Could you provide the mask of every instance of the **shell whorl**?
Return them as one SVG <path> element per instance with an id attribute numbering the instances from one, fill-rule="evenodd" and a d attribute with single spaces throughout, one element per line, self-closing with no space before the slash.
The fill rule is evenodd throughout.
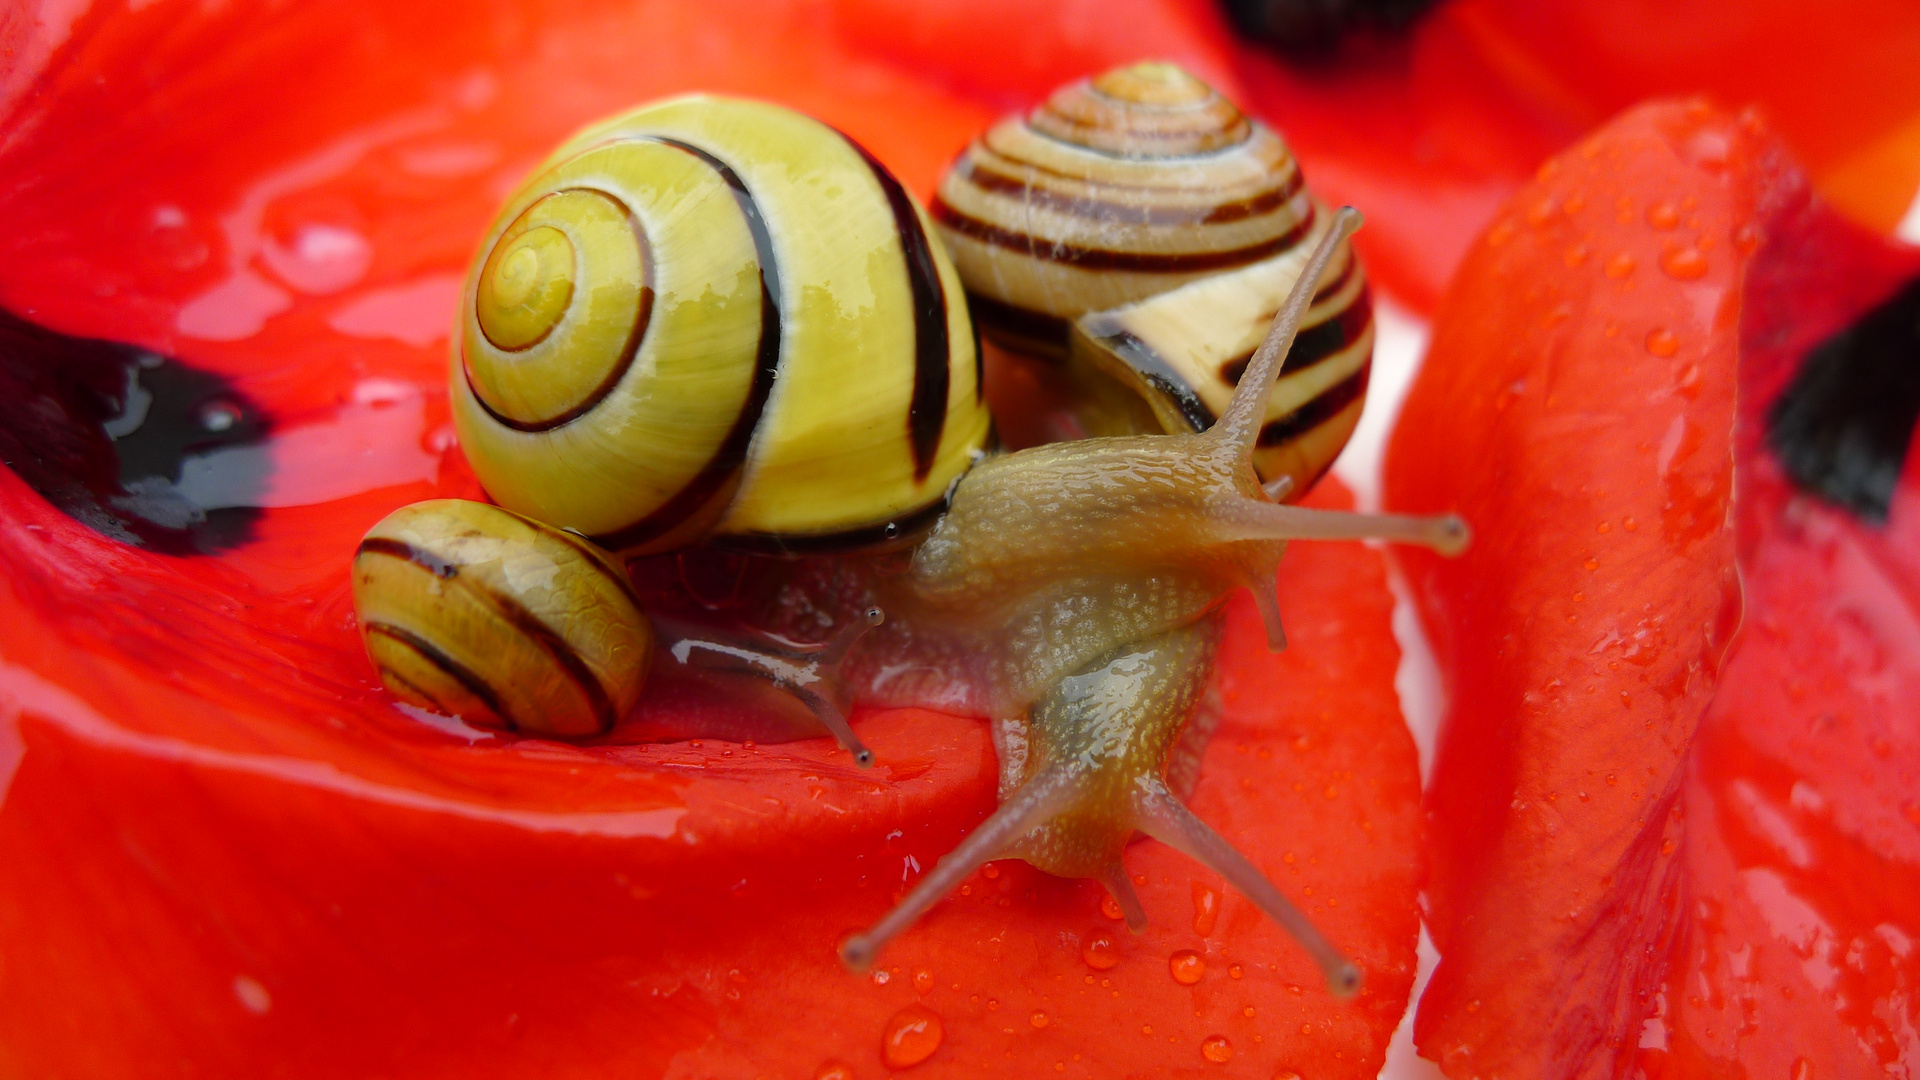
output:
<path id="1" fill-rule="evenodd" d="M 969 145 L 943 180 L 933 210 L 988 338 L 1016 351 L 1063 357 L 1071 319 L 1157 294 L 1187 282 L 1284 253 L 1302 242 L 1318 214 L 1288 147 L 1271 129 L 1248 118 L 1217 92 L 1172 64 L 1142 63 L 1064 87 L 1028 115 L 1007 118 Z"/>
<path id="2" fill-rule="evenodd" d="M 587 737 L 609 729 L 636 703 L 651 657 L 652 631 L 621 569 L 599 550 L 584 541 L 498 507 L 460 500 L 433 500 L 404 506 L 377 523 L 362 540 L 353 559 L 352 586 L 363 642 L 384 684 L 399 697 L 421 707 L 532 734 Z"/>
<path id="3" fill-rule="evenodd" d="M 866 151 L 823 124 L 772 105 L 696 96 L 660 103 L 591 127 L 562 147 L 510 201 L 482 247 L 465 292 L 452 381 L 455 422 L 477 476 L 501 505 L 628 552 L 666 550 L 710 534 L 735 546 L 781 550 L 835 549 L 903 538 L 931 516 L 989 436 L 976 348 L 958 280 L 911 196 Z"/>

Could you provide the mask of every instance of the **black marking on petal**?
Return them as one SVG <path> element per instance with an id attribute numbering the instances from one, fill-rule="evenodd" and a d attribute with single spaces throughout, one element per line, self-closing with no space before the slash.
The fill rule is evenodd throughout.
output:
<path id="1" fill-rule="evenodd" d="M 259 501 L 265 493 L 272 462 L 257 446 L 269 432 L 259 408 L 222 376 L 136 345 L 59 333 L 0 309 L 0 460 L 59 511 L 108 538 L 174 555 L 209 554 L 247 541 L 260 514 Z"/>
<path id="2" fill-rule="evenodd" d="M 1809 350 L 1795 378 L 1768 411 L 1766 439 L 1785 471 L 1799 485 L 1875 524 L 1885 523 L 1920 413 L 1920 278 L 1915 279 L 1850 325 Z"/>

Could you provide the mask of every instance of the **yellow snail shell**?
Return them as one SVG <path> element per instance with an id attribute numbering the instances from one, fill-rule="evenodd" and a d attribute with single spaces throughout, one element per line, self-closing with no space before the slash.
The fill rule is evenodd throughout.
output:
<path id="1" fill-rule="evenodd" d="M 353 560 L 352 585 L 363 641 L 383 682 L 396 696 L 423 708 L 532 734 L 578 737 L 603 733 L 635 705 L 651 658 L 652 632 L 621 570 L 589 543 L 496 506 L 459 500 L 434 500 L 403 506 L 375 525 L 361 542 Z"/>
<path id="2" fill-rule="evenodd" d="M 1004 119 L 966 149 L 942 183 L 933 210 L 987 338 L 1009 350 L 1060 361 L 1086 398 L 1075 410 L 1088 434 L 1203 431 L 1217 416 L 1331 217 L 1304 187 L 1300 168 L 1281 138 L 1177 66 L 1149 61 L 1062 88 L 1031 114 Z M 1307 317 L 1267 411 L 1254 466 L 1265 481 L 1289 477 L 1300 494 L 1329 466 L 1358 421 L 1368 380 L 1373 339 L 1372 305 L 1364 271 L 1344 241 Z"/>
<path id="3" fill-rule="evenodd" d="M 990 427 L 980 388 L 979 359 L 958 279 L 928 231 L 923 211 L 877 161 L 832 128 L 786 109 L 755 102 L 697 96 L 662 102 L 592 126 L 560 148 L 507 203 L 480 250 L 465 291 L 451 384 L 454 419 L 468 458 L 491 497 L 508 508 L 629 553 L 665 550 L 710 534 L 737 547 L 785 551 L 835 549 L 903 539 L 933 522 L 952 483 L 985 445 Z"/>

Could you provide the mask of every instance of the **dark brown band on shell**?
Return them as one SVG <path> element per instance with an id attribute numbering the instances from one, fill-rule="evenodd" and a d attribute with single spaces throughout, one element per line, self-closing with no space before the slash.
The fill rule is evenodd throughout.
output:
<path id="1" fill-rule="evenodd" d="M 1217 418 L 1183 377 L 1150 346 L 1130 331 L 1119 330 L 1097 336 L 1095 340 L 1109 349 L 1139 375 L 1148 384 L 1158 390 L 1174 403 L 1195 433 L 1209 429 Z"/>
<path id="2" fill-rule="evenodd" d="M 393 538 L 369 537 L 362 541 L 355 556 L 370 554 L 390 557 L 416 565 L 442 579 L 453 582 L 495 613 L 500 618 L 547 653 L 573 683 L 588 703 L 600 731 L 610 730 L 616 719 L 608 691 L 597 675 L 562 636 L 517 600 L 459 573 L 459 566 L 448 562 L 434 553 Z M 498 713 L 497 701 L 483 698 Z"/>
<path id="3" fill-rule="evenodd" d="M 692 517 L 735 481 L 773 387 L 781 355 L 782 331 L 781 284 L 771 236 L 759 206 L 739 176 L 731 167 L 703 149 L 672 138 L 649 135 L 648 140 L 686 152 L 716 171 L 730 188 L 752 235 L 759 263 L 761 286 L 761 326 L 753 381 L 736 420 L 708 461 L 682 488 L 638 522 L 592 538 L 603 547 L 617 552 L 662 537 Z"/>
<path id="4" fill-rule="evenodd" d="M 1067 352 L 1072 325 L 1065 319 L 1012 304 L 970 291 L 967 295 L 971 313 L 977 318 L 977 325 L 999 345 L 1016 351 L 1063 357 Z"/>
<path id="5" fill-rule="evenodd" d="M 752 554 L 786 556 L 845 553 L 851 551 L 885 549 L 910 543 L 932 528 L 947 509 L 948 500 L 944 494 L 941 498 L 926 506 L 894 517 L 886 523 L 830 533 L 814 534 L 791 534 L 749 533 L 718 535 L 709 540 L 716 549 Z"/>
<path id="6" fill-rule="evenodd" d="M 915 328 L 915 374 L 907 425 L 910 444 L 913 452 L 915 482 L 924 482 L 932 467 L 945 426 L 951 382 L 947 301 L 926 231 L 910 199 L 896 178 L 858 142 L 841 135 L 865 160 L 886 197 L 896 225 L 912 300 Z"/>
<path id="7" fill-rule="evenodd" d="M 1359 340 L 1371 323 L 1373 314 L 1370 289 L 1363 287 L 1351 303 L 1335 314 L 1298 332 L 1281 368 L 1282 376 L 1303 371 L 1331 358 Z M 1221 370 L 1223 381 L 1235 386 L 1250 363 L 1254 350 L 1249 351 L 1223 364 Z"/>
<path id="8" fill-rule="evenodd" d="M 1328 388 L 1293 411 L 1263 425 L 1257 440 L 1258 447 L 1269 447 L 1292 441 L 1328 420 L 1364 395 L 1370 379 L 1371 363 L 1370 359 L 1352 375 Z"/>
<path id="9" fill-rule="evenodd" d="M 1081 218 L 1107 220 L 1147 226 L 1187 226 L 1231 223 L 1275 212 L 1298 195 L 1303 185 L 1300 170 L 1294 169 L 1286 181 L 1244 198 L 1216 204 L 1173 206 L 1118 202 L 1089 195 L 1066 194 L 990 167 L 975 159 L 962 158 L 956 166 L 956 179 L 986 192 L 1019 197 L 1026 203 Z"/>
<path id="10" fill-rule="evenodd" d="M 649 325 L 654 301 L 653 262 L 644 228 L 638 218 L 624 201 L 599 189 L 577 187 L 564 189 L 552 194 L 579 193 L 601 197 L 614 204 L 627 219 L 639 249 L 643 279 L 635 304 L 634 318 L 621 351 L 600 384 L 572 407 L 553 417 L 535 421 L 523 421 L 503 415 L 486 402 L 474 386 L 472 370 L 462 350 L 462 369 L 475 401 L 488 416 L 504 427 L 523 432 L 543 432 L 562 426 L 590 412 L 616 388 L 630 368 L 642 344 Z"/>
<path id="11" fill-rule="evenodd" d="M 496 692 L 483 678 L 446 654 L 426 639 L 402 627 L 384 622 L 370 622 L 365 626 L 366 633 L 387 638 L 419 655 L 426 662 L 457 682 L 511 728 L 516 728 L 514 722 L 502 705 Z"/>
<path id="12" fill-rule="evenodd" d="M 1004 228 L 964 214 L 937 197 L 931 209 L 935 220 L 965 237 L 1045 261 L 1068 264 L 1084 269 L 1175 274 L 1194 273 L 1240 267 L 1281 253 L 1294 247 L 1312 228 L 1315 215 L 1311 208 L 1286 233 L 1258 243 L 1226 250 L 1177 253 L 1132 252 L 1082 246 L 1059 242 Z"/>

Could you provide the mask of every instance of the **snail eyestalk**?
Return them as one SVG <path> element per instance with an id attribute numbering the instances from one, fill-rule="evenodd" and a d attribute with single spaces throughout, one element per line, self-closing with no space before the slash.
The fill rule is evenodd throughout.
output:
<path id="1" fill-rule="evenodd" d="M 1010 844 L 1056 815 L 1076 794 L 1072 776 L 1066 768 L 1054 768 L 1031 780 L 1000 806 L 955 849 L 940 860 L 904 899 L 868 931 L 848 937 L 840 947 L 840 956 L 853 971 L 865 971 L 881 948 L 981 867 L 999 856 Z"/>
<path id="2" fill-rule="evenodd" d="M 683 669 L 712 678 L 752 680 L 777 687 L 805 706 L 863 770 L 874 763 L 874 755 L 850 727 L 843 704 L 847 696 L 839 668 L 852 648 L 868 631 L 884 622 L 884 614 L 879 607 L 868 607 L 821 646 L 794 645 L 770 638 L 748 642 L 704 628 L 686 627 L 663 621 L 661 625 L 675 640 L 667 652 Z"/>
<path id="3" fill-rule="evenodd" d="M 1359 968 L 1321 935 L 1320 930 L 1257 869 L 1227 841 L 1184 806 L 1158 782 L 1141 781 L 1135 791 L 1134 802 L 1139 827 L 1150 836 L 1182 852 L 1216 872 L 1298 941 L 1320 967 L 1330 992 L 1340 999 L 1351 998 L 1358 990 L 1363 977 Z"/>
<path id="4" fill-rule="evenodd" d="M 1429 547 L 1444 555 L 1453 556 L 1463 551 L 1471 540 L 1468 526 L 1456 515 L 1417 516 L 1390 514 L 1364 514 L 1279 505 L 1248 499 L 1219 500 L 1211 511 L 1216 532 L 1223 541 L 1262 540 L 1349 540 L 1372 539 Z"/>
<path id="5" fill-rule="evenodd" d="M 1330 229 L 1313 251 L 1268 332 L 1243 372 L 1229 405 L 1208 433 L 1238 451 L 1250 465 L 1269 397 L 1328 264 L 1342 243 L 1363 223 L 1361 214 L 1350 206 L 1339 210 Z"/>

